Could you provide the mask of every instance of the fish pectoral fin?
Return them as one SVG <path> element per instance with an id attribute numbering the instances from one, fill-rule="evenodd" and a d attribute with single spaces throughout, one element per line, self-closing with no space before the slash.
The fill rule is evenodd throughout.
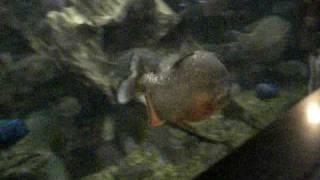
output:
<path id="1" fill-rule="evenodd" d="M 136 81 L 134 77 L 129 77 L 129 78 L 121 83 L 117 93 L 117 101 L 121 104 L 125 104 L 129 102 L 129 101 L 135 97 L 136 91 Z"/>
<path id="2" fill-rule="evenodd" d="M 144 97 L 146 98 L 147 106 L 147 110 L 149 118 L 149 122 L 151 127 L 158 127 L 162 125 L 163 123 L 160 119 L 156 111 L 155 110 L 155 109 L 152 102 L 151 101 L 150 97 L 147 95 Z"/>

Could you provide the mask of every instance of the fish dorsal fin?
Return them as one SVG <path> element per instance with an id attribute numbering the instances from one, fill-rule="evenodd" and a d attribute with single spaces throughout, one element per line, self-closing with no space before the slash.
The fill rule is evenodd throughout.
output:
<path id="1" fill-rule="evenodd" d="M 195 53 L 193 52 L 189 52 L 191 53 L 181 54 L 174 54 L 170 55 L 167 57 L 165 59 L 160 65 L 161 72 L 167 72 L 172 70 L 173 69 L 178 68 L 178 66 L 182 63 L 184 59 L 188 57 L 193 55 Z"/>
<path id="2" fill-rule="evenodd" d="M 187 53 L 180 55 L 180 56 L 174 63 L 172 66 L 172 68 L 177 68 L 183 61 L 185 59 L 195 54 L 193 53 L 195 52 L 189 52 L 191 53 Z"/>
<path id="3" fill-rule="evenodd" d="M 200 44 L 195 41 L 192 36 L 188 35 L 182 43 L 181 43 L 179 51 L 179 58 L 175 60 L 172 67 L 175 68 L 179 66 L 183 60 L 193 55 L 198 50 L 202 50 L 203 48 Z"/>
<path id="4" fill-rule="evenodd" d="M 146 94 L 145 96 L 147 105 L 147 111 L 149 119 L 150 126 L 153 127 L 158 127 L 162 125 L 163 123 L 160 119 L 157 113 L 151 100 L 150 95 Z"/>

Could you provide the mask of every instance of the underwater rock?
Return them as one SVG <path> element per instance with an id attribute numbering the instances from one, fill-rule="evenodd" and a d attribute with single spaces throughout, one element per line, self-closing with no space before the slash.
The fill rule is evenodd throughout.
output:
<path id="1" fill-rule="evenodd" d="M 248 63 L 250 56 L 250 50 L 248 44 L 243 44 L 242 42 L 238 42 L 236 41 L 234 42 L 226 43 L 214 46 L 211 46 L 211 50 L 212 50 L 223 56 L 223 62 L 228 66 L 226 67 L 230 67 L 238 65 L 242 65 Z M 234 37 L 230 37 L 230 39 L 236 38 Z"/>
<path id="2" fill-rule="evenodd" d="M 61 10 L 64 6 L 65 8 L 69 0 L 44 0 L 43 2 L 42 0 L 42 5 L 45 9 L 50 10 Z"/>
<path id="3" fill-rule="evenodd" d="M 30 130 L 30 136 L 32 137 L 33 141 L 48 149 L 50 148 L 54 153 L 59 154 L 68 150 L 75 144 L 72 143 L 78 143 L 78 128 L 74 124 L 74 120 L 80 111 L 80 105 L 77 99 L 73 97 L 64 97 L 51 103 L 47 106 L 43 108 L 38 111 L 33 112 L 29 114 L 27 123 Z"/>
<path id="4" fill-rule="evenodd" d="M 320 56 L 318 55 L 319 56 L 310 55 L 309 60 L 310 77 L 309 78 L 308 88 L 309 92 L 311 92 L 315 90 L 320 87 Z"/>
<path id="5" fill-rule="evenodd" d="M 299 84 L 294 86 L 288 87 L 285 86 L 281 88 L 281 93 L 278 93 L 277 97 L 264 102 L 256 97 L 256 92 L 251 90 L 244 91 L 238 96 L 234 97 L 234 99 L 240 107 L 242 107 L 244 114 L 240 116 L 245 118 L 247 113 L 251 118 L 248 119 L 252 127 L 257 127 L 258 129 L 262 129 L 278 118 L 283 112 L 287 112 L 291 107 L 307 94 L 307 86 Z M 234 117 L 239 117 L 238 110 L 235 110 L 230 112 L 236 116 Z M 240 119 L 238 118 L 232 118 L 235 119 Z"/>
<path id="6" fill-rule="evenodd" d="M 54 110 L 56 113 L 56 115 L 65 119 L 71 119 L 73 118 L 80 113 L 81 109 L 81 106 L 77 98 L 71 97 L 64 97 L 60 99 L 60 103 L 54 108 Z"/>
<path id="7" fill-rule="evenodd" d="M 203 10 L 203 15 L 206 16 L 222 16 L 227 14 L 228 12 L 229 7 L 232 2 L 230 1 L 232 0 L 201 0 L 203 1 L 198 0 L 198 3 L 201 3 Z"/>
<path id="8" fill-rule="evenodd" d="M 67 96 L 53 102 L 47 107 L 38 112 L 32 113 L 29 119 L 30 135 L 35 143 L 36 141 L 38 145 L 46 149 L 50 149 L 57 157 L 61 159 L 67 171 L 71 177 L 75 177 L 84 176 L 97 171 L 102 165 L 97 162 L 98 156 L 97 148 L 104 142 L 101 136 L 102 120 L 93 120 L 84 126 L 77 125 L 77 121 L 81 120 L 86 117 L 79 117 L 80 111 L 83 104 L 76 98 Z M 73 165 L 77 164 L 77 166 Z"/>
<path id="9" fill-rule="evenodd" d="M 113 141 L 117 147 L 119 151 L 123 154 L 125 154 L 129 151 L 132 146 L 139 145 L 144 142 L 147 136 L 148 123 L 147 122 L 147 115 L 145 106 L 141 103 L 136 102 L 132 101 L 128 103 L 123 105 L 116 105 L 112 107 L 112 113 L 108 115 L 114 123 L 114 136 Z"/>
<path id="10" fill-rule="evenodd" d="M 7 151 L 1 151 L 0 162 L 0 179 L 25 179 L 40 180 L 47 179 L 50 177 L 55 177 L 50 175 L 52 170 L 49 166 L 53 159 L 57 159 L 49 149 L 45 149 L 40 145 L 36 142 L 31 134 L 33 129 L 30 129 L 30 133 L 24 138 L 13 146 L 11 146 Z M 59 172 L 55 172 L 56 177 L 60 177 Z M 44 134 L 41 135 L 45 136 Z M 28 121 L 25 122 L 28 123 Z"/>
<path id="11" fill-rule="evenodd" d="M 176 25 L 180 18 L 159 0 L 100 0 L 96 1 L 76 0 L 71 0 L 67 7 L 49 13 L 46 19 L 48 23 L 42 23 L 38 17 L 34 19 L 43 29 L 33 26 L 29 26 L 29 31 L 24 31 L 36 52 L 52 58 L 59 66 L 62 73 L 68 72 L 67 77 L 72 74 L 75 78 L 67 81 L 67 86 L 54 87 L 61 74 L 53 67 L 53 74 L 50 64 L 48 72 L 44 77 L 39 75 L 46 71 L 46 63 L 35 61 L 39 66 L 31 65 L 35 70 L 26 69 L 31 72 L 24 73 L 17 67 L 19 73 L 12 71 L 0 71 L 1 76 L 0 105 L 1 112 L 7 112 L 11 109 L 17 110 L 16 106 L 9 103 L 26 96 L 32 101 L 24 101 L 22 107 L 28 107 L 37 103 L 31 94 L 41 97 L 44 110 L 39 118 L 40 122 L 54 121 L 54 124 L 47 124 L 46 128 L 40 127 L 45 131 L 51 128 L 57 128 L 38 135 L 45 134 L 52 137 L 46 137 L 50 142 L 49 148 L 62 159 L 71 175 L 75 179 L 79 179 L 85 176 L 87 180 L 96 179 L 140 179 L 144 178 L 157 179 L 190 179 L 206 168 L 207 164 L 216 162 L 229 153 L 224 145 L 219 143 L 212 145 L 205 143 L 199 143 L 197 139 L 177 130 L 166 127 L 150 130 L 149 139 L 145 140 L 147 120 L 144 105 L 138 104 L 112 105 L 105 103 L 105 99 L 100 96 L 90 96 L 87 89 L 93 88 L 95 92 L 103 91 L 110 99 L 118 93 L 120 87 L 127 96 L 122 96 L 120 102 L 128 102 L 136 92 L 131 92 L 133 82 L 143 73 L 157 71 L 158 63 L 163 56 L 153 52 L 154 45 L 161 50 L 157 45 L 159 39 L 163 37 Z M 251 45 L 257 43 L 262 43 L 261 47 L 263 52 L 270 50 L 271 54 L 276 50 L 268 47 L 275 45 L 269 41 L 281 41 L 274 37 L 263 37 L 256 41 L 249 39 L 265 35 L 271 35 L 278 32 L 262 33 L 261 29 L 275 30 L 280 29 L 267 24 L 262 29 L 257 28 L 245 33 L 235 33 L 233 40 L 237 40 L 241 37 L 246 40 L 233 42 L 236 50 L 230 51 L 232 62 L 240 62 L 245 63 L 252 60 L 252 63 L 266 61 L 264 53 L 260 54 L 260 45 Z M 21 160 L 18 154 L 11 156 L 10 161 L 0 161 L 0 167 L 6 167 L 5 171 L 0 168 L 0 179 L 11 177 L 18 179 L 29 177 L 33 179 L 44 179 L 49 176 L 44 172 L 47 156 L 52 156 L 51 152 L 32 154 Z M 211 121 L 208 121 L 199 128 L 201 133 L 206 134 L 214 139 L 222 141 L 226 140 L 232 144 L 238 146 L 257 132 L 244 123 L 222 117 L 218 120 L 210 117 Z M 273 112 L 280 110 L 282 106 L 264 106 L 263 101 L 254 101 L 254 92 L 248 97 L 242 96 L 242 90 L 236 97 L 244 98 L 242 103 L 249 103 L 244 112 L 260 109 L 253 120 L 263 127 L 274 118 L 265 118 L 266 110 Z M 131 150 L 137 151 L 145 141 L 161 153 L 154 158 L 149 152 L 136 155 Z M 120 143 L 129 157 L 126 165 L 118 164 L 118 160 L 122 161 L 121 145 L 117 146 L 112 142 Z M 103 123 L 107 110 L 113 122 L 107 125 Z M 119 67 L 126 69 L 113 75 L 111 70 Z M 142 64 L 129 62 L 137 57 L 141 60 Z M 285 97 L 279 100 L 279 104 L 287 102 L 289 98 Z M 151 49 L 137 50 L 131 49 L 138 47 L 147 47 Z M 67 88 L 68 93 L 61 93 L 61 89 Z M 76 83 L 86 84 L 88 87 L 80 86 Z M 55 101 L 58 97 L 63 97 L 59 102 Z M 35 111 L 32 107 L 25 112 Z M 91 106 L 92 101 L 99 103 Z M 54 95 L 53 99 L 45 98 Z M 18 162 L 26 162 L 17 166 Z M 14 83 L 8 83 L 15 78 Z M 114 111 L 119 106 L 121 110 Z M 227 50 L 224 56 L 229 55 Z M 28 16 L 31 20 L 34 16 Z M 247 45 L 245 41 L 251 41 Z M 178 94 L 182 91 L 177 89 Z M 11 93 L 12 88 L 15 92 Z"/>
<path id="12" fill-rule="evenodd" d="M 124 149 L 127 154 L 128 154 L 132 151 L 138 148 L 139 147 L 137 143 L 135 142 L 133 138 L 129 137 L 127 137 L 124 141 Z"/>
<path id="13" fill-rule="evenodd" d="M 280 73 L 277 70 L 277 68 L 278 64 L 250 64 L 250 66 L 245 65 L 241 68 L 239 67 L 235 67 L 234 71 L 235 77 L 235 81 L 238 82 L 241 87 L 245 89 L 254 89 L 256 85 L 257 84 L 263 82 L 279 82 Z M 243 71 L 244 68 L 246 68 L 246 71 Z"/>
<path id="14" fill-rule="evenodd" d="M 119 150 L 115 145 L 115 144 L 110 141 L 106 141 L 106 142 L 100 144 L 98 148 L 97 149 L 97 156 L 99 160 L 98 160 L 100 164 L 103 164 L 103 166 L 108 168 L 108 167 L 112 166 L 117 165 L 122 161 L 124 157 Z"/>
<path id="15" fill-rule="evenodd" d="M 47 179 L 48 175 L 46 167 L 52 156 L 52 154 L 44 152 L 26 151 L 22 151 L 22 152 L 10 154 L 10 158 L 6 160 L 1 160 L 0 163 L 0 179 L 27 179 L 38 180 Z"/>
<path id="16" fill-rule="evenodd" d="M 7 24 L 3 24 L 3 25 L 0 23 L 1 28 L 0 37 L 2 40 L 0 43 L 0 54 L 10 54 L 11 57 L 15 60 L 16 60 L 29 55 L 33 53 L 33 51 L 27 39 L 22 32 L 16 29 L 15 29 Z"/>
<path id="17" fill-rule="evenodd" d="M 121 50 L 126 50 L 138 46 L 155 45 L 159 39 L 163 37 L 167 32 L 179 22 L 179 16 L 172 11 L 162 0 L 149 1 L 141 0 L 119 0 L 115 1 L 111 0 L 103 0 L 90 2 L 84 1 L 71 1 L 70 6 L 59 11 L 52 11 L 48 13 L 47 18 L 48 23 L 44 28 L 49 32 L 42 35 L 33 37 L 32 42 L 35 50 L 48 55 L 56 59 L 60 66 L 78 75 L 83 78 L 83 83 L 96 87 L 105 93 L 110 99 L 114 96 L 112 90 L 120 83 L 110 77 L 107 70 L 115 67 L 118 63 L 111 58 L 115 53 Z M 148 19 L 147 23 L 141 25 L 141 19 Z M 132 33 L 137 29 L 139 30 L 133 35 Z M 130 39 L 122 39 L 127 36 Z M 125 45 L 125 47 L 120 46 Z"/>
<path id="18" fill-rule="evenodd" d="M 57 90 L 57 86 L 55 86 L 56 80 L 62 76 L 59 74 L 57 68 L 53 63 L 52 59 L 45 56 L 38 55 L 34 55 L 15 61 L 10 61 L 5 63 L 1 70 L 0 77 L 1 88 L 0 91 L 0 109 L 2 116 L 7 115 L 8 118 L 14 114 L 18 114 L 25 113 L 30 110 L 38 108 L 42 105 L 47 103 L 48 99 L 53 99 L 58 96 L 61 91 Z M 49 88 L 50 83 L 52 83 Z"/>
<path id="19" fill-rule="evenodd" d="M 295 1 L 280 1 L 273 3 L 272 8 L 272 12 L 273 14 L 282 16 L 286 17 L 290 17 L 290 15 L 294 15 L 293 14 L 297 9 L 298 5 L 298 1 L 294 0 Z"/>
<path id="20" fill-rule="evenodd" d="M 81 111 L 81 106 L 79 100 L 73 97 L 65 97 L 60 99 L 60 101 L 55 104 L 55 106 L 50 108 L 51 118 L 55 118 L 55 122 L 51 123 L 50 125 L 56 127 L 51 130 L 52 134 L 50 145 L 50 147 L 55 154 L 62 159 L 65 165 L 66 169 L 70 174 L 71 177 L 78 177 L 83 176 L 96 171 L 101 165 L 97 161 L 98 157 L 97 150 L 101 143 L 102 144 L 103 140 L 101 136 L 102 121 L 97 120 L 97 121 L 92 120 L 92 122 L 88 123 L 84 126 L 77 126 L 76 124 L 79 120 L 78 116 Z M 75 163 L 79 166 L 74 166 Z"/>
<path id="21" fill-rule="evenodd" d="M 24 121 L 15 119 L 17 120 L 0 120 L 0 149 L 7 149 L 11 146 L 15 144 L 20 140 L 26 136 L 29 132 L 29 131 Z"/>
<path id="22" fill-rule="evenodd" d="M 188 18 L 194 18 L 197 16 L 203 16 L 208 17 L 221 16 L 225 15 L 227 11 L 230 4 L 230 0 L 199 0 L 185 1 L 181 0 L 175 5 L 176 7 L 175 9 L 182 11 L 182 10 L 189 11 L 190 11 L 188 16 L 191 16 Z"/>
<path id="23" fill-rule="evenodd" d="M 261 83 L 256 86 L 256 97 L 262 100 L 271 99 L 277 97 L 277 96 L 279 92 L 279 88 L 275 85 L 273 84 Z"/>
<path id="24" fill-rule="evenodd" d="M 155 129 L 149 132 L 148 140 L 147 140 L 150 145 L 154 146 L 159 152 L 163 158 L 175 164 L 182 164 L 187 161 L 189 160 L 186 157 L 192 156 L 190 155 L 197 150 L 197 146 L 199 143 L 194 137 L 190 136 L 189 136 L 185 133 L 175 129 L 164 127 L 163 128 Z"/>
<path id="25" fill-rule="evenodd" d="M 263 82 L 264 80 L 268 78 L 268 70 L 271 69 L 270 66 L 265 65 L 261 64 L 257 64 L 250 66 L 247 73 L 244 73 L 248 76 L 244 78 L 247 84 L 255 84 L 259 82 Z"/>
<path id="26" fill-rule="evenodd" d="M 11 80 L 18 84 L 18 82 L 22 84 L 36 85 L 48 82 L 48 81 L 52 80 L 57 77 L 58 77 L 58 71 L 53 61 L 50 57 L 35 55 L 31 56 L 29 56 L 14 63 L 12 63 L 12 66 L 8 69 L 6 73 L 7 77 L 6 78 Z"/>
<path id="27" fill-rule="evenodd" d="M 101 135 L 103 139 L 103 140 L 108 141 L 109 141 L 113 140 L 115 135 L 114 132 L 115 131 L 114 128 L 114 122 L 110 120 L 109 121 L 109 117 L 106 117 L 104 120 L 103 127 L 103 131 L 102 129 Z"/>
<path id="28" fill-rule="evenodd" d="M 103 38 L 105 48 L 109 53 L 113 51 L 125 50 L 134 47 L 145 47 L 152 46 L 155 44 L 163 37 L 180 21 L 180 17 L 173 11 L 161 0 L 150 1 L 146 0 L 136 0 L 131 7 L 128 8 L 128 13 L 131 16 L 126 16 L 123 21 L 115 25 L 107 25 L 103 26 L 104 31 Z M 125 43 L 118 43 L 120 42 L 127 42 Z"/>
<path id="29" fill-rule="evenodd" d="M 178 13 L 183 11 L 187 9 L 190 4 L 187 1 L 183 0 L 165 0 L 165 1 L 174 11 L 178 12 Z"/>
<path id="30" fill-rule="evenodd" d="M 24 35 L 24 38 L 29 38 L 28 34 L 32 32 L 27 32 L 31 28 L 35 28 L 42 19 L 44 19 L 45 15 L 45 11 L 42 7 L 41 1 L 32 0 L 30 1 L 2 1 L 1 4 L 1 8 L 3 8 L 3 10 L 0 14 L 2 21 L 1 23 L 3 23 L 14 29 L 18 31 Z"/>
<path id="31" fill-rule="evenodd" d="M 298 60 L 290 60 L 290 61 L 279 63 L 276 68 L 277 70 L 283 81 L 285 81 L 290 84 L 299 82 L 304 81 L 306 81 L 308 76 L 308 69 L 307 65 L 302 62 Z"/>
<path id="32" fill-rule="evenodd" d="M 320 2 L 318 1 L 306 1 L 305 0 L 303 8 L 304 6 L 303 22 L 300 22 L 303 24 L 303 28 L 299 37 L 300 42 L 299 43 L 299 48 L 306 51 L 315 51 L 319 48 L 320 42 L 320 37 L 319 33 L 320 29 Z"/>
<path id="33" fill-rule="evenodd" d="M 111 166 L 111 167 L 106 169 L 93 174 L 91 174 L 80 179 L 83 180 L 116 180 L 113 174 L 118 171 L 118 168 L 115 166 Z"/>
<path id="34" fill-rule="evenodd" d="M 246 33 L 238 33 L 237 41 L 224 44 L 220 45 L 217 50 L 224 56 L 226 63 L 231 64 L 243 64 L 248 63 L 252 64 L 259 63 L 264 63 L 277 62 L 281 56 L 287 45 L 288 39 L 290 34 L 290 30 L 291 26 L 289 22 L 277 16 L 269 16 L 261 19 L 249 25 L 245 29 Z"/>
<path id="35" fill-rule="evenodd" d="M 237 41 L 238 37 L 243 33 L 237 30 L 228 30 L 230 31 L 226 31 L 224 34 L 224 40 L 228 42 Z"/>
<path id="36" fill-rule="evenodd" d="M 151 167 L 147 165 L 137 165 L 133 167 L 123 167 L 122 169 L 118 170 L 122 172 L 115 175 L 115 179 L 119 179 L 123 180 L 128 179 L 137 180 L 144 179 L 151 176 L 154 173 Z"/>
<path id="37" fill-rule="evenodd" d="M 41 110 L 30 115 L 28 122 L 30 129 L 30 135 L 32 138 L 33 142 L 36 142 L 37 146 L 46 149 L 50 149 L 64 164 L 67 172 L 69 172 L 71 177 L 78 177 L 81 175 L 86 175 L 99 169 L 100 165 L 97 161 L 97 149 L 103 141 L 101 136 L 102 120 L 97 120 L 97 117 L 87 120 L 88 117 L 81 117 L 82 109 L 88 110 L 84 103 L 79 99 L 71 96 L 67 96 L 51 102 Z M 83 125 L 79 125 L 78 121 L 85 121 L 90 122 Z M 90 158 L 90 161 L 86 161 L 86 158 Z M 75 168 L 74 164 L 78 164 Z"/>
<path id="38" fill-rule="evenodd" d="M 237 83 L 232 83 L 231 89 L 230 92 L 231 96 L 236 96 L 240 94 L 242 90 L 240 85 Z"/>

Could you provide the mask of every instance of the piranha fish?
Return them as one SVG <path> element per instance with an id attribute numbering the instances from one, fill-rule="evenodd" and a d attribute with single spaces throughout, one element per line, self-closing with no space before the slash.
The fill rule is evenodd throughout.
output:
<path id="1" fill-rule="evenodd" d="M 184 129 L 190 129 L 189 122 L 197 122 L 205 119 L 213 113 L 221 109 L 228 101 L 230 95 L 231 85 L 230 77 L 228 71 L 215 54 L 211 52 L 200 50 L 184 52 L 174 58 L 165 58 L 161 60 L 157 55 L 146 49 L 135 49 L 121 56 L 120 61 L 130 61 L 130 70 L 124 72 L 130 72 L 126 79 L 120 85 L 117 91 L 117 101 L 121 104 L 126 104 L 135 97 L 139 97 L 137 94 L 144 96 L 144 102 L 147 107 L 147 112 L 149 116 L 149 122 L 151 127 L 158 127 L 166 122 Z"/>
<path id="2" fill-rule="evenodd" d="M 145 88 L 145 96 L 151 127 L 158 127 L 168 121 L 181 127 L 188 127 L 188 123 L 193 122 L 198 122 L 205 119 L 213 113 L 223 108 L 230 96 L 231 83 L 228 71 L 227 70 L 214 53 L 200 50 L 198 50 L 181 58 L 172 65 L 172 67 L 158 74 L 147 74 L 143 77 L 143 81 Z"/>
<path id="3" fill-rule="evenodd" d="M 16 120 L 1 120 L 0 123 L 0 150 L 7 149 L 18 142 L 19 141 L 26 136 L 29 132 L 26 125 L 24 121 L 15 119 Z"/>

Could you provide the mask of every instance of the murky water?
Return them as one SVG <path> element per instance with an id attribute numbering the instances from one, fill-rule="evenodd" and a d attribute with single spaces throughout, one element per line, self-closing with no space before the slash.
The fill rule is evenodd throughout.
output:
<path id="1" fill-rule="evenodd" d="M 317 1 L 279 0 L 266 1 L 242 0 L 99 0 L 92 1 L 76 0 L 40 0 L 0 2 L 0 111 L 0 143 L 2 156 L 0 162 L 0 179 L 88 179 L 192 179 L 207 168 L 228 155 L 272 122 L 310 92 L 319 87 L 320 5 Z"/>

